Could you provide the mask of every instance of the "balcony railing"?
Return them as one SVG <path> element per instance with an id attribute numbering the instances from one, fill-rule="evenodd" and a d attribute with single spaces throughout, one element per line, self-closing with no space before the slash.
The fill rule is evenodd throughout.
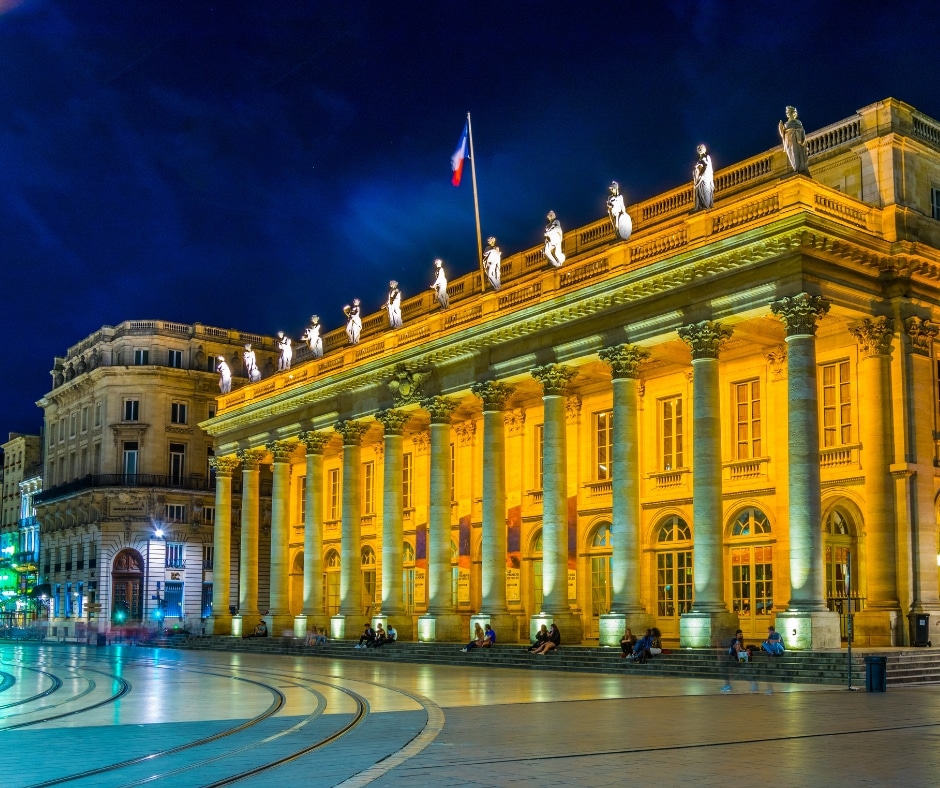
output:
<path id="1" fill-rule="evenodd" d="M 34 496 L 34 503 L 43 503 L 63 497 L 67 495 L 93 488 L 106 487 L 130 487 L 163 488 L 211 492 L 216 486 L 206 477 L 201 475 L 179 476 L 144 474 L 92 474 L 42 491 Z"/>

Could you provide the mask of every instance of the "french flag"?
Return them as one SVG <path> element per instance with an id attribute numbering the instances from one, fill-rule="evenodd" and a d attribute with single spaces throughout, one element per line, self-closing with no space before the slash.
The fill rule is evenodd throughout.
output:
<path id="1" fill-rule="evenodd" d="M 468 125 L 466 122 L 455 151 L 451 158 L 452 174 L 452 183 L 455 187 L 459 185 L 461 180 L 464 161 L 468 156 Z"/>

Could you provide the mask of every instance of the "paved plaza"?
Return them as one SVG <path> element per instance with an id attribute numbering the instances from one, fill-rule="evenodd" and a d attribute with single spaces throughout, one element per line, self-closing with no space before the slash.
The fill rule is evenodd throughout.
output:
<path id="1" fill-rule="evenodd" d="M 940 783 L 940 687 L 901 688 L 877 695 L 831 687 L 784 684 L 772 687 L 737 681 L 729 694 L 714 680 L 478 668 L 469 656 L 465 667 L 233 653 L 2 643 L 0 647 L 0 768 L 5 786 L 280 786 L 428 786 L 577 785 L 582 786 L 752 784 L 786 786 L 841 784 L 928 786 Z"/>

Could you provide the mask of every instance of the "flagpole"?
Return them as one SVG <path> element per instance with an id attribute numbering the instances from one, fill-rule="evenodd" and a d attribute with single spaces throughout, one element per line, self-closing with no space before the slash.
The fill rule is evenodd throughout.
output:
<path id="1" fill-rule="evenodd" d="M 478 251 L 478 262 L 480 267 L 481 283 L 481 292 L 485 291 L 485 276 L 483 267 L 482 248 L 482 240 L 479 209 L 475 164 L 475 159 L 473 151 L 472 128 L 471 123 L 470 114 L 468 111 L 467 116 L 468 133 L 470 150 L 471 168 L 474 202 Z"/>

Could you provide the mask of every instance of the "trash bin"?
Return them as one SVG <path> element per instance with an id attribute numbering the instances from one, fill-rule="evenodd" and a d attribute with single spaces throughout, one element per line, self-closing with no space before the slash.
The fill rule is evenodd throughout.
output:
<path id="1" fill-rule="evenodd" d="M 887 658 L 882 656 L 866 656 L 864 660 L 865 664 L 866 692 L 886 692 Z"/>
<path id="2" fill-rule="evenodd" d="M 928 613 L 916 613 L 911 615 L 911 641 L 913 646 L 923 647 L 927 647 L 931 645 L 929 631 L 929 623 L 930 617 Z"/>
<path id="3" fill-rule="evenodd" d="M 96 639 L 96 647 L 103 647 L 107 645 L 106 634 L 102 634 L 98 633 Z"/>

